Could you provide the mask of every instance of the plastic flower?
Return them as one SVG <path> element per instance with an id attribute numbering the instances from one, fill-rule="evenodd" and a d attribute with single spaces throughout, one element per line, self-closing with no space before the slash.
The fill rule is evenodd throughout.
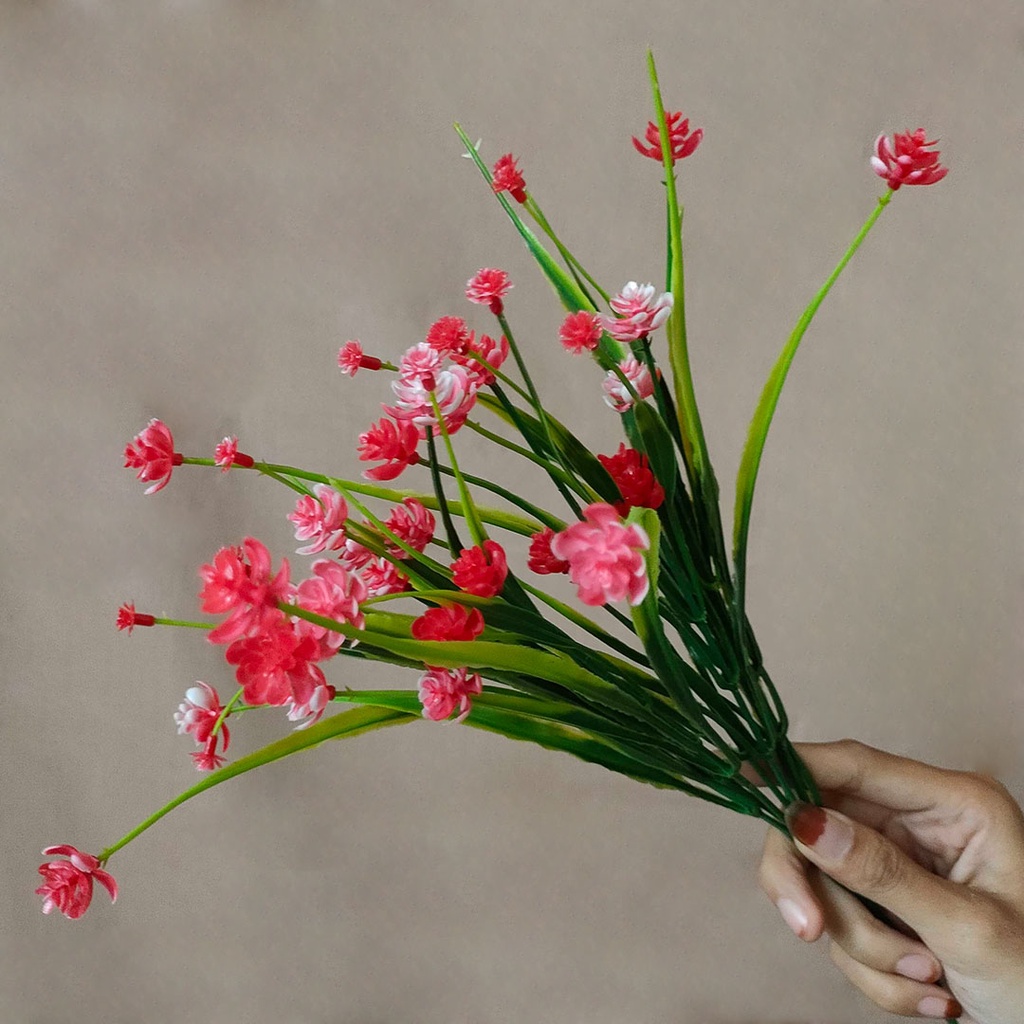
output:
<path id="1" fill-rule="evenodd" d="M 359 340 L 350 340 L 339 349 L 338 358 L 338 366 L 344 375 L 354 377 L 360 368 L 379 370 L 382 365 L 382 360 L 377 357 L 365 355 Z"/>
<path id="2" fill-rule="evenodd" d="M 673 295 L 667 291 L 656 297 L 656 290 L 653 284 L 641 285 L 632 280 L 608 302 L 618 317 L 606 316 L 601 318 L 602 327 L 619 342 L 628 343 L 644 337 L 662 325 L 670 316 L 673 305 Z"/>
<path id="3" fill-rule="evenodd" d="M 89 907 L 93 893 L 93 880 L 99 882 L 108 892 L 112 902 L 116 901 L 118 890 L 116 881 L 108 872 L 100 868 L 98 859 L 68 844 L 46 847 L 42 852 L 44 856 L 64 856 L 70 859 L 44 863 L 37 868 L 45 881 L 34 891 L 44 899 L 42 910 L 46 915 L 56 908 L 69 919 L 79 919 Z"/>
<path id="4" fill-rule="evenodd" d="M 336 621 L 350 624 L 358 629 L 364 628 L 365 620 L 360 604 L 368 597 L 367 587 L 360 577 L 337 562 L 330 560 L 318 560 L 312 566 L 313 576 L 300 582 L 296 588 L 295 601 L 303 609 Z M 294 622 L 296 634 L 312 636 L 319 644 L 321 657 L 328 657 L 341 647 L 345 639 L 343 634 L 298 617 Z"/>
<path id="5" fill-rule="evenodd" d="M 296 540 L 312 542 L 297 549 L 297 553 L 304 555 L 317 554 L 329 549 L 336 550 L 342 547 L 345 541 L 344 527 L 348 517 L 348 507 L 342 495 L 326 484 L 317 484 L 313 486 L 314 496 L 304 495 L 297 500 L 294 510 L 286 518 L 294 524 Z"/>
<path id="6" fill-rule="evenodd" d="M 490 371 L 499 369 L 507 358 L 510 351 L 508 340 L 504 335 L 498 341 L 485 334 L 472 341 L 464 354 L 452 354 L 452 359 L 461 365 L 465 366 L 469 373 L 471 382 L 478 388 L 492 384 L 495 380 L 495 374 Z"/>
<path id="7" fill-rule="evenodd" d="M 473 332 L 468 329 L 466 322 L 463 318 L 454 316 L 445 316 L 437 320 L 428 330 L 425 341 L 428 346 L 442 355 L 449 355 L 465 352 L 473 338 Z"/>
<path id="8" fill-rule="evenodd" d="M 287 718 L 291 721 L 301 723 L 296 726 L 296 730 L 302 730 L 316 723 L 322 716 L 327 706 L 334 698 L 336 694 L 336 688 L 332 685 L 325 682 L 316 684 L 302 700 L 293 697 L 289 704 Z"/>
<path id="9" fill-rule="evenodd" d="M 129 635 L 136 626 L 143 627 L 154 626 L 156 622 L 154 615 L 136 612 L 133 602 L 127 602 L 120 607 L 117 614 L 116 624 L 117 630 L 127 630 Z"/>
<path id="10" fill-rule="evenodd" d="M 215 464 L 221 467 L 222 471 L 226 472 L 234 466 L 238 466 L 242 468 L 252 468 L 255 460 L 249 455 L 238 452 L 238 437 L 231 436 L 225 438 L 216 445 L 214 455 Z"/>
<path id="11" fill-rule="evenodd" d="M 649 547 L 649 540 L 644 530 L 636 525 L 625 525 L 612 505 L 597 502 L 584 509 L 585 520 L 571 525 L 552 539 L 550 547 L 555 556 L 568 561 L 570 578 L 577 587 L 580 600 L 587 605 L 598 606 L 625 599 L 633 606 L 644 600 L 649 584 L 642 551 Z"/>
<path id="12" fill-rule="evenodd" d="M 439 433 L 438 415 L 434 408 L 435 401 L 447 432 L 452 435 L 463 425 L 475 403 L 478 385 L 465 366 L 454 365 L 433 374 L 424 374 L 417 378 L 402 378 L 392 382 L 397 404 L 384 410 L 395 419 L 414 423 L 424 438 L 427 428 L 431 427 L 435 435 Z"/>
<path id="13" fill-rule="evenodd" d="M 418 697 L 423 707 L 423 717 L 436 721 L 447 720 L 458 706 L 460 713 L 454 721 L 461 722 L 471 711 L 471 697 L 482 692 L 482 682 L 478 673 L 468 674 L 468 668 L 450 669 L 433 667 L 428 669 L 419 681 Z"/>
<path id="14" fill-rule="evenodd" d="M 603 332 L 602 319 L 598 314 L 586 311 L 580 311 L 568 315 L 561 326 L 559 333 L 559 339 L 564 348 L 574 354 L 579 354 L 584 351 L 593 351 L 599 343 Z"/>
<path id="15" fill-rule="evenodd" d="M 646 365 L 631 355 L 619 363 L 619 369 L 631 384 L 641 401 L 653 395 L 654 387 L 651 375 Z M 606 403 L 618 412 L 623 413 L 632 407 L 634 400 L 633 396 L 614 371 L 610 370 L 602 384 Z"/>
<path id="16" fill-rule="evenodd" d="M 222 751 L 226 751 L 230 741 L 228 728 L 225 721 L 216 735 L 212 731 L 223 709 L 216 690 L 204 682 L 199 681 L 186 691 L 185 698 L 173 716 L 180 735 L 191 734 L 202 750 L 193 753 L 192 758 L 198 770 L 212 771 L 223 764 L 224 758 L 216 753 L 218 734 L 222 739 Z"/>
<path id="17" fill-rule="evenodd" d="M 551 540 L 556 534 L 552 528 L 546 527 L 542 531 L 532 534 L 529 548 L 527 565 L 533 572 L 544 575 L 553 574 L 563 574 L 569 571 L 569 561 L 555 557 L 551 550 Z"/>
<path id="18" fill-rule="evenodd" d="M 327 684 L 321 671 L 313 662 L 319 659 L 321 651 L 317 642 L 312 636 L 300 634 L 287 619 L 282 618 L 255 635 L 236 640 L 227 649 L 225 656 L 229 664 L 236 666 L 236 679 L 243 688 L 243 697 L 248 704 L 279 706 L 294 700 L 305 704 L 318 686 Z"/>
<path id="19" fill-rule="evenodd" d="M 412 623 L 411 632 L 414 639 L 432 641 L 473 641 L 483 630 L 485 625 L 483 615 L 479 609 L 452 603 L 429 609 Z"/>
<path id="20" fill-rule="evenodd" d="M 935 146 L 938 140 L 927 140 L 925 130 L 920 127 L 913 132 L 894 134 L 892 145 L 883 133 L 876 138 L 871 164 L 876 173 L 885 179 L 892 190 L 897 190 L 903 185 L 929 185 L 941 180 L 948 174 L 948 168 L 939 165 L 939 154 L 937 150 L 929 151 L 927 147 Z"/>
<path id="21" fill-rule="evenodd" d="M 682 111 L 665 112 L 670 144 L 672 163 L 691 155 L 699 145 L 703 136 L 703 128 L 696 128 L 691 133 L 688 119 L 683 119 Z M 648 145 L 645 147 L 635 135 L 632 140 L 638 152 L 661 163 L 663 159 L 659 127 L 655 122 L 649 122 L 645 134 Z"/>
<path id="22" fill-rule="evenodd" d="M 423 342 L 409 348 L 400 360 L 399 367 L 399 375 L 402 380 L 409 382 L 417 381 L 427 375 L 434 375 L 442 366 L 445 354 L 450 354 L 432 346 L 427 342 Z"/>
<path id="23" fill-rule="evenodd" d="M 380 482 L 394 479 L 409 466 L 416 464 L 419 460 L 417 449 L 420 438 L 419 432 L 415 425 L 407 421 L 396 421 L 383 418 L 359 435 L 359 460 L 364 461 L 382 460 L 384 464 L 364 471 L 364 478 Z"/>
<path id="24" fill-rule="evenodd" d="M 481 268 L 466 284 L 466 297 L 472 302 L 489 306 L 491 312 L 496 316 L 500 316 L 503 312 L 503 298 L 512 287 L 508 274 L 503 270 L 492 268 Z"/>
<path id="25" fill-rule="evenodd" d="M 500 157 L 496 162 L 492 171 L 493 180 L 492 187 L 495 193 L 508 191 L 513 199 L 520 204 L 525 203 L 527 197 L 526 192 L 525 180 L 516 165 L 516 161 L 512 154 L 508 153 Z"/>
<path id="26" fill-rule="evenodd" d="M 493 597 L 500 593 L 508 573 L 508 568 L 505 553 L 501 545 L 492 540 L 485 540 L 482 546 L 476 546 L 462 551 L 451 567 L 453 581 L 458 588 L 468 593 L 483 597 Z"/>
<path id="27" fill-rule="evenodd" d="M 393 508 L 389 517 L 383 524 L 407 545 L 417 551 L 422 552 L 433 538 L 436 526 L 434 515 L 418 500 L 412 497 L 403 499 L 402 504 Z M 386 546 L 390 556 L 399 559 L 409 558 L 409 553 L 393 541 L 388 541 Z"/>
<path id="28" fill-rule="evenodd" d="M 411 588 L 408 579 L 389 558 L 375 557 L 362 568 L 360 575 L 367 588 L 368 594 L 373 597 L 405 592 Z"/>
<path id="29" fill-rule="evenodd" d="M 664 490 L 651 471 L 646 455 L 621 443 L 615 456 L 597 455 L 597 459 L 606 469 L 618 487 L 623 500 L 615 506 L 620 515 L 626 516 L 630 507 L 644 507 L 656 509 L 663 503 L 665 496 Z"/>
<path id="30" fill-rule="evenodd" d="M 170 429 L 161 421 L 155 418 L 124 448 L 125 468 L 137 469 L 137 479 L 144 482 L 155 481 L 144 493 L 148 495 L 161 490 L 170 480 L 173 467 L 183 464 L 183 455 L 174 450 L 174 442 Z"/>

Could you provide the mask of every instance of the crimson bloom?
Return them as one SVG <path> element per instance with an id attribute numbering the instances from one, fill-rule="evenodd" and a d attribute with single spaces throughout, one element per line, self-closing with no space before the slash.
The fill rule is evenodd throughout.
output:
<path id="1" fill-rule="evenodd" d="M 127 630 L 129 636 L 135 626 L 144 627 L 154 626 L 156 622 L 154 615 L 136 612 L 134 602 L 127 602 L 120 607 L 117 614 L 116 626 L 118 630 Z"/>
<path id="2" fill-rule="evenodd" d="M 471 711 L 471 697 L 482 692 L 482 680 L 478 673 L 469 674 L 468 668 L 451 669 L 434 667 L 429 667 L 419 681 L 418 696 L 423 706 L 423 716 L 431 720 L 438 721 L 448 719 L 458 706 L 460 713 L 455 721 L 462 721 Z"/>
<path id="3" fill-rule="evenodd" d="M 34 891 L 44 899 L 42 910 L 47 915 L 55 908 L 70 919 L 80 918 L 89 907 L 93 893 L 93 880 L 97 881 L 108 891 L 112 902 L 116 901 L 118 892 L 116 880 L 106 871 L 100 868 L 98 859 L 68 844 L 46 847 L 42 852 L 44 856 L 66 856 L 69 860 L 48 862 L 39 866 L 38 871 L 44 878 L 43 884 Z"/>
<path id="4" fill-rule="evenodd" d="M 432 641 L 472 641 L 483 631 L 485 623 L 481 611 L 477 608 L 469 608 L 459 604 L 451 603 L 429 609 L 412 623 L 411 632 L 414 639 Z"/>
<path id="5" fill-rule="evenodd" d="M 407 545 L 417 551 L 422 552 L 433 538 L 436 526 L 435 517 L 417 498 L 404 498 L 402 504 L 393 508 L 389 517 L 384 523 L 387 528 Z M 388 541 L 386 545 L 390 556 L 400 560 L 410 557 L 407 551 L 392 541 Z"/>
<path id="6" fill-rule="evenodd" d="M 579 354 L 584 351 L 593 351 L 600 341 L 603 330 L 601 317 L 596 313 L 585 311 L 568 314 L 559 331 L 559 340 L 565 349 L 575 354 Z"/>
<path id="7" fill-rule="evenodd" d="M 469 373 L 471 382 L 476 388 L 492 384 L 495 380 L 495 374 L 491 371 L 499 369 L 509 355 L 510 349 L 507 338 L 503 335 L 497 341 L 484 333 L 478 338 L 472 339 L 464 354 L 452 353 L 452 359 L 466 368 Z"/>
<path id="8" fill-rule="evenodd" d="M 642 551 L 649 547 L 649 539 L 643 529 L 634 524 L 625 526 L 614 507 L 605 503 L 594 503 L 583 510 L 586 521 L 574 523 L 551 540 L 551 551 L 555 556 L 568 561 L 570 579 L 577 585 L 579 599 L 587 605 L 596 606 L 625 599 L 634 606 L 640 603 L 647 594 L 649 583 Z"/>
<path id="9" fill-rule="evenodd" d="M 228 472 L 234 465 L 243 468 L 252 468 L 255 460 L 250 456 L 238 451 L 238 438 L 233 436 L 223 438 L 215 447 L 214 460 L 216 465 L 220 466 L 223 472 Z"/>
<path id="10" fill-rule="evenodd" d="M 516 165 L 516 161 L 512 154 L 508 153 L 500 157 L 494 165 L 492 172 L 493 181 L 492 186 L 495 193 L 508 191 L 513 199 L 520 204 L 525 203 L 527 199 L 525 181 L 522 174 Z"/>
<path id="11" fill-rule="evenodd" d="M 380 370 L 383 361 L 377 357 L 365 355 L 359 340 L 350 340 L 341 347 L 338 354 L 338 366 L 343 374 L 354 377 L 360 368 L 372 370 Z"/>
<path id="12" fill-rule="evenodd" d="M 226 722 L 222 723 L 217 735 L 213 733 L 213 729 L 223 709 L 219 696 L 214 688 L 202 681 L 198 681 L 186 691 L 185 698 L 173 716 L 180 735 L 191 734 L 201 749 L 191 755 L 198 771 L 210 771 L 220 767 L 225 761 L 217 752 L 218 734 L 222 739 L 222 751 L 226 751 L 231 740 Z"/>
<path id="13" fill-rule="evenodd" d="M 137 479 L 144 482 L 155 481 L 144 493 L 148 495 L 162 489 L 170 480 L 173 467 L 183 464 L 183 455 L 175 451 L 173 437 L 168 427 L 158 419 L 154 418 L 125 448 L 125 468 L 137 469 Z"/>
<path id="14" fill-rule="evenodd" d="M 926 185 L 938 182 L 948 174 L 948 168 L 939 165 L 939 152 L 927 150 L 936 144 L 937 140 L 927 140 L 925 130 L 920 128 L 912 132 L 894 134 L 892 145 L 883 133 L 876 138 L 871 164 L 876 173 L 885 179 L 890 188 L 895 191 L 903 185 Z"/>
<path id="15" fill-rule="evenodd" d="M 426 345 L 442 355 L 450 355 L 465 352 L 472 341 L 473 333 L 468 327 L 464 319 L 456 316 L 444 316 L 435 321 L 428 330 L 425 340 Z"/>
<path id="16" fill-rule="evenodd" d="M 696 128 L 691 133 L 688 119 L 683 119 L 682 111 L 666 112 L 666 118 L 672 159 L 672 163 L 691 155 L 699 145 L 703 136 L 703 128 Z M 659 127 L 655 122 L 649 122 L 645 134 L 648 145 L 645 147 L 638 138 L 633 137 L 632 141 L 638 153 L 663 163 L 663 155 Z"/>
<path id="17" fill-rule="evenodd" d="M 228 663 L 236 666 L 236 679 L 243 688 L 243 696 L 247 704 L 277 706 L 292 702 L 305 703 L 311 698 L 318 687 L 327 685 L 322 672 L 314 663 L 320 656 L 320 646 L 311 635 L 301 635 L 290 622 L 283 618 L 269 625 L 258 634 L 236 640 L 227 649 L 225 656 Z"/>
<path id="18" fill-rule="evenodd" d="M 383 418 L 359 435 L 359 460 L 364 461 L 382 460 L 383 464 L 364 471 L 362 475 L 368 479 L 378 481 L 392 480 L 402 473 L 406 467 L 416 464 L 419 460 L 417 449 L 420 438 L 419 432 L 415 424 L 405 420 L 398 421 Z"/>
<path id="19" fill-rule="evenodd" d="M 503 312 L 503 298 L 512 287 L 508 274 L 503 270 L 492 268 L 482 268 L 467 282 L 466 291 L 466 297 L 472 302 L 488 306 L 495 316 L 500 316 Z"/>
<path id="20" fill-rule="evenodd" d="M 527 566 L 534 572 L 542 575 L 553 574 L 563 574 L 569 571 L 569 562 L 554 556 L 551 550 L 551 541 L 556 535 L 554 530 L 546 526 L 542 531 L 532 534 L 528 554 Z"/>
<path id="21" fill-rule="evenodd" d="M 620 515 L 625 516 L 631 507 L 642 507 L 657 509 L 663 503 L 665 496 L 664 491 L 651 469 L 646 455 L 620 442 L 618 451 L 612 456 L 597 454 L 597 459 L 603 465 L 618 487 L 623 500 L 615 506 Z"/>
<path id="22" fill-rule="evenodd" d="M 483 597 L 494 597 L 501 591 L 508 573 L 508 568 L 505 553 L 501 545 L 492 540 L 484 540 L 483 545 L 463 550 L 452 565 L 453 581 L 458 588 L 468 593 Z"/>
<path id="23" fill-rule="evenodd" d="M 408 577 L 388 558 L 378 557 L 373 557 L 361 568 L 360 575 L 367 588 L 369 595 L 373 597 L 405 592 L 410 589 Z"/>

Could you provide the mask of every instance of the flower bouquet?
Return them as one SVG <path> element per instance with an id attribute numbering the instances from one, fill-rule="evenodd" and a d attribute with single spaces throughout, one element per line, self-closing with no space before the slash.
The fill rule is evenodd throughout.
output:
<path id="1" fill-rule="evenodd" d="M 813 780 L 787 738 L 787 713 L 764 664 L 745 608 L 746 550 L 755 481 L 771 420 L 796 350 L 824 297 L 900 186 L 938 182 L 947 172 L 923 130 L 877 139 L 871 164 L 889 186 L 787 339 L 757 402 L 738 472 L 731 544 L 727 542 L 689 365 L 684 300 L 683 216 L 677 189 L 677 168 L 701 143 L 703 131 L 663 106 L 653 59 L 648 59 L 655 115 L 634 149 L 660 166 L 667 203 L 665 289 L 631 281 L 613 295 L 595 280 L 547 219 L 510 153 L 489 166 L 457 124 L 466 150 L 566 310 L 557 336 L 570 358 L 589 359 L 625 437 L 615 453 L 593 453 L 545 406 L 504 307 L 512 283 L 502 269 L 481 269 L 467 284 L 465 298 L 487 309 L 489 335 L 458 315 L 444 316 L 394 363 L 349 340 L 337 356 L 342 375 L 386 373 L 391 387 L 382 417 L 358 436 L 358 456 L 370 465 L 358 480 L 253 458 L 226 437 L 208 458 L 181 454 L 167 425 L 155 419 L 125 448 L 125 462 L 154 494 L 166 486 L 179 465 L 254 471 L 294 493 L 290 514 L 301 555 L 314 558 L 300 580 L 254 536 L 222 548 L 199 570 L 204 623 L 157 617 L 124 604 L 117 627 L 199 627 L 224 653 L 238 686 L 226 699 L 207 681 L 189 688 L 175 716 L 179 732 L 192 737 L 202 779 L 94 857 L 64 843 L 43 852 L 62 858 L 41 865 L 43 908 L 78 919 L 90 904 L 94 880 L 117 898 L 108 860 L 179 804 L 242 773 L 330 740 L 417 721 L 453 721 L 574 755 L 647 784 L 674 789 L 760 819 L 787 833 L 785 810 L 794 802 L 821 802 Z M 515 484 L 473 475 L 459 466 L 457 433 L 472 432 L 510 453 L 553 486 L 551 508 L 526 500 Z M 230 731 L 243 713 L 283 707 L 296 728 L 269 746 L 229 763 Z M 406 666 L 418 682 L 406 690 L 361 690 L 331 677 L 339 658 Z M 566 600 L 566 583 L 544 584 L 566 574 L 579 602 Z M 510 536 L 529 552 L 517 565 Z"/>

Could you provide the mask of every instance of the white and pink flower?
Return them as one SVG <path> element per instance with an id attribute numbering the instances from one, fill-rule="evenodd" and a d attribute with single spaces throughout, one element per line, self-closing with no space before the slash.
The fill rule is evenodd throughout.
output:
<path id="1" fill-rule="evenodd" d="M 313 576 L 300 582 L 296 589 L 295 601 L 303 609 L 336 621 L 350 624 L 358 629 L 364 628 L 365 620 L 360 605 L 368 596 L 367 587 L 360 577 L 337 562 L 330 560 L 318 560 L 312 566 Z M 345 639 L 343 634 L 304 619 L 296 618 L 293 623 L 297 634 L 312 636 L 320 646 L 321 657 L 328 657 L 341 647 Z"/>
<path id="2" fill-rule="evenodd" d="M 345 542 L 344 528 L 348 517 L 348 507 L 342 495 L 334 489 L 325 484 L 316 484 L 313 488 L 314 496 L 306 495 L 299 498 L 293 511 L 286 517 L 295 525 L 295 540 L 312 542 L 297 549 L 297 553 L 305 555 L 318 554 L 326 550 L 339 550 Z"/>
<path id="3" fill-rule="evenodd" d="M 638 397 L 643 400 L 654 394 L 653 380 L 648 368 L 633 355 L 629 355 L 619 363 L 619 369 L 629 382 Z M 606 403 L 619 413 L 624 413 L 634 405 L 634 396 L 614 371 L 609 371 L 602 385 Z"/>
<path id="4" fill-rule="evenodd" d="M 459 722 L 465 719 L 471 709 L 471 697 L 482 692 L 482 680 L 478 673 L 469 673 L 468 667 L 453 669 L 434 667 L 429 667 L 419 681 L 418 697 L 423 707 L 423 716 L 434 721 L 448 720 L 457 707 L 460 713 L 454 721 Z"/>
<path id="5" fill-rule="evenodd" d="M 618 317 L 606 316 L 601 319 L 603 329 L 619 342 L 628 343 L 646 336 L 665 323 L 671 313 L 673 305 L 673 296 L 669 291 L 656 296 L 656 290 L 653 284 L 642 285 L 630 280 L 618 294 L 612 297 L 609 304 Z"/>

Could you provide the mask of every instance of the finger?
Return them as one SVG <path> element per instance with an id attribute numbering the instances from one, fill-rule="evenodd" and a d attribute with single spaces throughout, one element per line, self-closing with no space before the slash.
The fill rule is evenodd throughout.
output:
<path id="1" fill-rule="evenodd" d="M 883 1009 L 894 1014 L 906 1016 L 921 1016 L 935 1018 L 955 1018 L 961 1016 L 963 1011 L 959 1003 L 940 987 L 917 982 L 868 967 L 846 953 L 840 945 L 834 942 L 830 948 L 830 955 L 834 963 L 861 992 Z"/>
<path id="2" fill-rule="evenodd" d="M 772 827 L 766 835 L 758 877 L 761 888 L 775 905 L 786 923 L 797 936 L 807 942 L 814 942 L 821 936 L 824 926 L 824 914 L 818 899 L 807 878 L 807 870 L 817 871 L 797 854 L 794 844 Z"/>

